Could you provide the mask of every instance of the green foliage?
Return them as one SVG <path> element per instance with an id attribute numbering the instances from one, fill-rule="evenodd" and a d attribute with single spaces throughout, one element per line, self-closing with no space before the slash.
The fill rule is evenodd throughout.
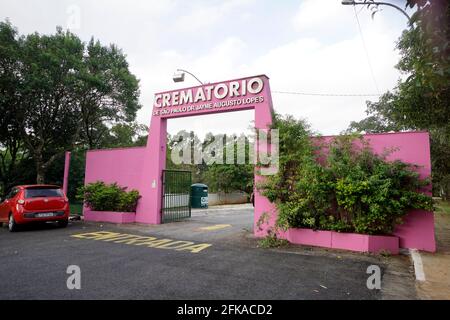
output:
<path id="1" fill-rule="evenodd" d="M 434 194 L 450 199 L 450 59 L 450 2 L 446 0 L 425 1 L 421 0 L 407 0 L 407 6 L 418 9 L 412 16 L 412 24 L 409 29 L 404 30 L 396 46 L 402 56 L 396 68 L 407 76 L 399 81 L 395 89 L 391 92 L 387 92 L 376 102 L 367 102 L 367 118 L 359 122 L 352 122 L 348 131 L 381 132 L 395 130 L 426 130 L 430 132 L 431 142 L 431 154 L 433 173 L 433 190 Z"/>
<path id="2" fill-rule="evenodd" d="M 83 213 L 83 204 L 81 203 L 70 203 L 70 214 L 78 215 L 82 215 Z"/>
<path id="3" fill-rule="evenodd" d="M 310 133 L 303 122 L 295 121 L 290 117 L 284 119 L 277 117 L 276 125 L 280 131 L 280 144 L 294 149 L 285 148 L 280 154 L 280 170 L 276 175 L 268 177 L 265 183 L 259 186 L 264 195 L 277 205 L 279 211 L 277 226 L 285 229 L 291 227 L 303 227 L 316 229 L 371 234 L 389 234 L 409 210 L 414 209 L 432 210 L 432 198 L 422 193 L 429 184 L 429 181 L 420 179 L 415 167 L 400 161 L 387 161 L 385 158 L 388 152 L 381 156 L 375 155 L 365 141 L 356 135 L 344 135 L 329 141 L 319 138 L 309 139 Z M 299 132 L 298 139 L 294 142 L 288 132 Z"/>
<path id="4" fill-rule="evenodd" d="M 436 200 L 435 205 L 436 208 L 435 213 L 450 214 L 450 203 L 446 201 L 442 200 Z"/>
<path id="5" fill-rule="evenodd" d="M 133 121 L 140 106 L 138 102 L 139 91 L 138 80 L 130 73 L 125 56 L 115 45 L 104 46 L 93 39 L 87 44 L 83 42 L 73 33 L 57 28 L 56 34 L 44 35 L 36 33 L 23 36 L 8 22 L 0 22 L 0 112 L 2 116 L 0 124 L 0 153 L 6 164 L 1 169 L 2 180 L 7 184 L 23 159 L 33 159 L 36 182 L 43 183 L 46 179 L 46 174 L 52 164 L 67 150 L 71 150 L 78 146 L 86 145 L 90 148 L 97 147 L 103 136 L 109 132 L 109 126 L 114 124 Z"/>
<path id="6" fill-rule="evenodd" d="M 132 190 L 127 192 L 125 187 L 119 187 L 116 183 L 110 184 L 106 184 L 102 181 L 98 181 L 81 187 L 78 189 L 77 200 L 83 200 L 92 210 L 101 211 L 133 212 L 137 209 L 136 208 L 140 196 L 138 190 Z"/>
<path id="7" fill-rule="evenodd" d="M 275 248 L 284 247 L 288 245 L 290 243 L 286 240 L 277 238 L 276 234 L 271 234 L 262 239 L 258 242 L 258 246 L 262 248 Z"/>
<path id="8" fill-rule="evenodd" d="M 231 164 L 226 164 L 227 152 L 232 152 L 236 163 L 238 153 L 237 143 L 239 139 L 243 139 L 243 137 L 219 135 L 216 137 L 209 133 L 202 142 L 193 132 L 180 131 L 175 136 L 169 136 L 166 151 L 166 161 L 168 169 L 187 170 L 192 172 L 193 182 L 206 183 L 209 188 L 209 192 L 225 192 L 242 191 L 249 194 L 253 191 L 254 171 L 254 165 L 249 162 L 249 156 L 250 148 L 247 138 L 244 152 L 245 162 L 244 164 L 237 163 Z M 200 150 L 205 151 L 214 142 L 217 137 L 222 137 L 224 141 L 222 150 L 214 150 L 214 157 L 218 152 L 222 157 L 223 163 L 215 163 L 207 165 L 204 160 L 202 163 L 195 163 L 194 154 Z M 175 164 L 172 160 L 171 155 L 173 150 L 180 150 L 186 148 L 190 151 L 190 156 L 185 157 L 188 163 Z M 179 157 L 183 158 L 181 153 Z"/>
<path id="9" fill-rule="evenodd" d="M 254 165 L 249 162 L 249 148 L 248 139 L 246 139 L 244 154 L 245 163 L 237 163 L 238 147 L 237 149 L 238 137 L 236 136 L 223 137 L 225 142 L 222 150 L 218 151 L 223 157 L 224 163 L 228 156 L 228 152 L 232 153 L 232 157 L 234 160 L 234 164 L 216 163 L 206 166 L 204 174 L 204 182 L 209 186 L 210 192 L 225 192 L 242 191 L 249 194 L 253 191 L 254 169 Z M 204 144 L 208 143 L 208 137 Z"/>
<path id="10" fill-rule="evenodd" d="M 271 176 L 267 181 L 266 196 L 272 203 L 279 199 L 282 203 L 289 198 L 298 180 L 298 173 L 297 168 L 303 164 L 306 165 L 312 161 L 310 156 L 314 147 L 310 143 L 309 137 L 311 133 L 307 124 L 301 120 L 297 120 L 293 117 L 289 115 L 283 117 L 275 113 L 273 120 L 273 128 L 279 129 L 279 174 Z"/>
<path id="11" fill-rule="evenodd" d="M 120 123 L 113 125 L 109 131 L 103 135 L 102 139 L 98 143 L 98 148 L 109 148 L 126 147 L 141 146 L 145 146 L 147 139 L 148 127 L 145 125 L 139 124 L 135 122 L 131 122 L 129 123 Z"/>

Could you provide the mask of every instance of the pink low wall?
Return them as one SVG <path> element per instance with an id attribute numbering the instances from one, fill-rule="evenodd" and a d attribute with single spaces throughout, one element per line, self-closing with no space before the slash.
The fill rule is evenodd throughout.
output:
<path id="1" fill-rule="evenodd" d="M 431 166 L 429 136 L 428 132 L 402 132 L 398 133 L 368 134 L 363 137 L 369 144 L 375 153 L 380 154 L 392 148 L 393 152 L 386 158 L 389 160 L 400 160 L 407 163 L 415 164 L 419 166 L 418 171 L 422 178 L 430 177 L 431 173 Z M 412 210 L 404 219 L 404 223 L 398 226 L 392 235 L 398 238 L 399 248 L 413 248 L 431 252 L 435 252 L 436 248 L 434 228 L 434 213 L 422 210 Z M 356 237 L 352 236 L 343 236 L 346 234 L 337 234 L 334 238 L 333 245 L 328 237 L 327 231 L 319 235 L 311 230 L 300 234 L 291 242 L 309 245 L 326 246 L 326 243 L 330 242 L 329 247 L 343 247 L 346 249 L 360 251 L 359 249 L 367 247 Z M 254 228 L 256 236 L 261 237 L 267 235 L 269 230 L 275 225 L 277 215 L 275 206 L 266 199 L 260 202 L 261 207 L 257 212 L 265 212 L 262 214 L 255 215 L 255 221 Z M 369 248 L 380 251 L 381 245 L 390 247 L 392 244 L 381 241 L 369 241 Z M 270 213 L 264 224 L 259 225 L 258 221 L 264 213 Z M 327 142 L 331 141 L 335 136 L 326 136 L 316 140 Z M 425 193 L 431 195 L 431 187 Z M 282 237 L 286 237 L 286 234 L 281 234 Z"/>
<path id="2" fill-rule="evenodd" d="M 387 251 L 392 254 L 399 254 L 399 238 L 395 236 L 377 236 L 349 233 L 342 233 L 331 231 L 314 231 L 310 229 L 296 228 L 292 228 L 285 232 L 280 233 L 280 236 L 292 243 L 306 245 L 337 249 L 349 250 L 353 251 L 362 252 L 378 253 L 381 251 Z"/>
<path id="3" fill-rule="evenodd" d="M 95 211 L 85 208 L 83 214 L 85 221 L 104 222 L 116 223 L 120 224 L 129 223 L 135 223 L 135 212 L 121 212 L 99 211 Z"/>

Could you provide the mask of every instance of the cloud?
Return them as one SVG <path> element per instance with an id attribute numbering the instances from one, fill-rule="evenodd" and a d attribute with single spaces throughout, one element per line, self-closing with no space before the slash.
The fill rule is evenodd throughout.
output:
<path id="1" fill-rule="evenodd" d="M 191 7 L 190 7 L 188 12 L 175 19 L 174 27 L 178 32 L 185 33 L 193 32 L 212 27 L 214 25 L 226 19 L 231 15 L 236 15 L 237 10 L 247 6 L 255 2 L 254 0 L 228 0 L 230 1 L 210 2 L 203 2 L 197 3 Z"/>
<path id="2" fill-rule="evenodd" d="M 271 89 L 275 91 L 293 91 L 315 93 L 377 93 L 376 89 L 359 36 L 355 34 L 353 38 L 326 45 L 314 39 L 306 39 L 300 38 L 285 45 L 274 49 L 258 59 L 252 68 L 256 72 L 264 69 L 271 79 Z M 370 98 L 356 97 L 324 97 L 293 95 L 285 95 L 274 92 L 273 97 L 275 110 L 280 113 L 288 113 L 308 120 L 312 125 L 314 129 L 324 134 L 335 134 L 345 129 L 351 121 L 358 120 L 365 116 L 365 100 Z M 369 51 L 374 59 L 371 59 L 375 75 L 375 80 L 381 92 L 392 88 L 397 81 L 398 73 L 393 67 L 398 60 L 398 56 L 393 50 L 393 42 L 389 36 L 382 35 L 371 29 L 367 34 L 371 40 Z"/>
<path id="3" fill-rule="evenodd" d="M 182 68 L 192 72 L 204 82 L 214 82 L 239 77 L 245 68 L 241 59 L 247 48 L 246 42 L 237 37 L 229 37 L 220 42 L 202 55 L 185 54 L 172 50 L 161 52 L 148 62 L 145 66 L 141 64 L 139 69 L 133 70 L 141 80 L 141 100 L 144 107 L 138 114 L 138 121 L 148 124 L 151 116 L 151 108 L 154 94 L 159 91 L 198 85 L 198 81 L 187 75 L 184 83 L 173 83 L 172 75 L 177 68 Z M 246 130 L 253 118 L 253 113 L 240 112 L 238 116 L 234 115 L 217 115 L 210 117 L 206 120 L 205 116 L 200 117 L 175 119 L 169 121 L 168 130 L 173 134 L 183 129 L 196 131 L 200 137 L 211 131 L 212 133 L 234 132 L 238 133 Z"/>
<path id="4" fill-rule="evenodd" d="M 320 29 L 329 28 L 329 26 L 338 27 L 347 22 L 350 15 L 349 12 L 348 7 L 343 7 L 340 3 L 340 1 L 320 0 L 311 1 L 311 0 L 302 1 L 292 20 L 292 23 L 296 31 L 308 31 L 312 30 L 316 32 Z"/>
<path id="5" fill-rule="evenodd" d="M 183 1 L 177 0 L 149 1 L 110 1 L 64 0 L 56 2 L 45 0 L 39 2 L 19 0 L 12 2 L 0 2 L 0 19 L 10 17 L 21 33 L 38 32 L 54 32 L 56 25 L 64 25 L 67 18 L 66 8 L 70 5 L 78 5 L 81 10 L 81 29 L 74 31 L 86 41 L 92 34 L 103 43 L 116 43 L 127 55 L 131 70 L 140 80 L 142 110 L 138 113 L 138 122 L 149 124 L 154 93 L 159 91 L 196 85 L 196 81 L 188 76 L 183 84 L 173 83 L 172 75 L 176 68 L 184 68 L 194 73 L 203 81 L 212 82 L 264 73 L 269 76 L 272 90 L 287 91 L 339 93 L 371 93 L 376 92 L 352 6 L 341 6 L 340 0 L 306 0 L 299 3 L 245 0 L 219 1 Z M 275 111 L 306 118 L 316 130 L 324 134 L 333 134 L 345 129 L 350 121 L 363 119 L 366 98 L 317 97 L 272 93 Z M 369 11 L 361 6 L 357 11 L 376 81 L 381 93 L 392 88 L 400 75 L 394 67 L 398 60 L 398 54 L 394 49 L 395 42 L 407 24 L 398 12 L 386 9 L 371 19 Z M 202 134 L 208 131 L 219 132 L 235 132 L 246 129 L 253 117 L 251 112 L 240 112 L 207 117 L 177 119 L 169 122 L 169 127 L 173 134 L 180 129 L 195 129 Z"/>

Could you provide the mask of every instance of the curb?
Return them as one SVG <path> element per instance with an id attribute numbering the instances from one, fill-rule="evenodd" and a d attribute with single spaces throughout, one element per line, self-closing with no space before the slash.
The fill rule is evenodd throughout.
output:
<path id="1" fill-rule="evenodd" d="M 414 269 L 415 273 L 416 281 L 420 281 L 422 282 L 426 280 L 425 274 L 424 272 L 422 259 L 420 253 L 417 249 L 409 249 L 409 252 L 414 265 Z"/>

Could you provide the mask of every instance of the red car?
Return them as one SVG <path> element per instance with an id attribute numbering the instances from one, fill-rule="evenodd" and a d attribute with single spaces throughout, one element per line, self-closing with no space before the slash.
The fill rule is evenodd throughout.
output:
<path id="1" fill-rule="evenodd" d="M 23 185 L 14 187 L 0 204 L 0 223 L 8 223 L 8 227 L 9 231 L 17 231 L 18 225 L 35 222 L 44 222 L 53 221 L 57 222 L 60 227 L 67 227 L 69 216 L 69 204 L 68 199 L 60 187 L 55 185 Z"/>

